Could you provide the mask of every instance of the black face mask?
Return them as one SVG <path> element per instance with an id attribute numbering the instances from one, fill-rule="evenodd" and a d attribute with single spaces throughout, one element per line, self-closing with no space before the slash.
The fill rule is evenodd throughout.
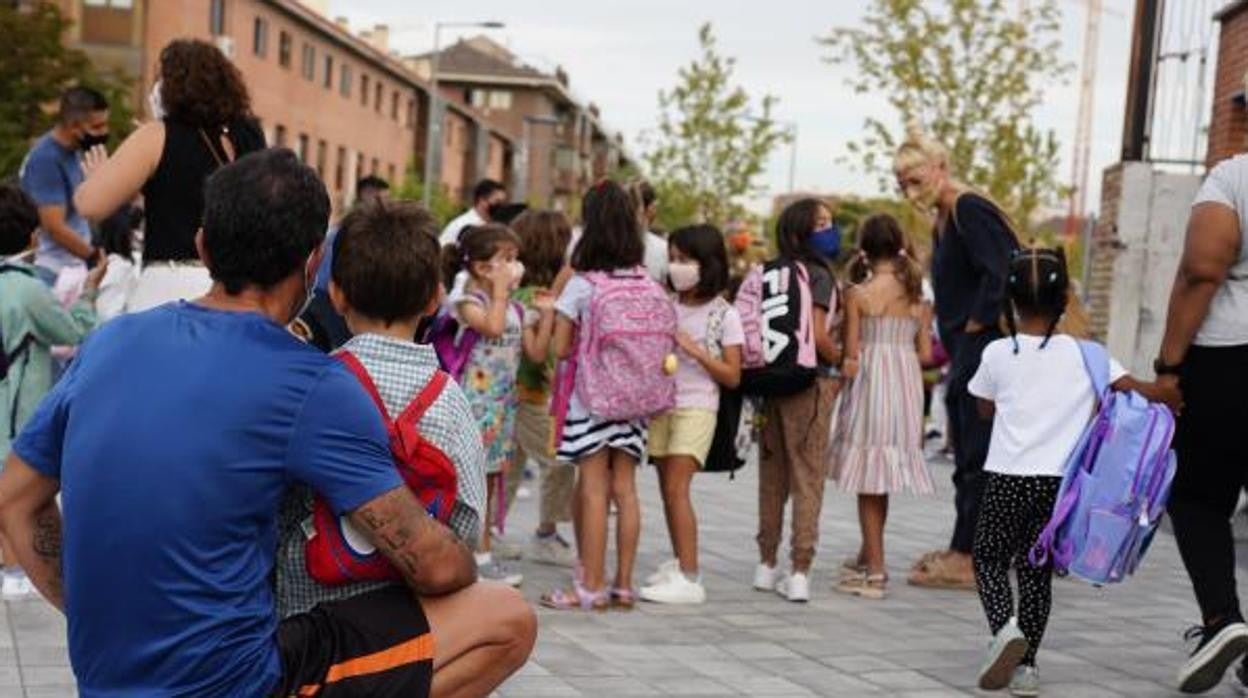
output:
<path id="1" fill-rule="evenodd" d="M 105 145 L 109 139 L 109 133 L 99 134 L 84 133 L 78 140 L 80 150 L 84 151 L 88 151 L 98 145 Z"/>
<path id="2" fill-rule="evenodd" d="M 500 222 L 501 218 L 505 216 L 508 206 L 505 202 L 492 204 L 487 209 L 487 214 L 490 220 L 494 222 Z"/>

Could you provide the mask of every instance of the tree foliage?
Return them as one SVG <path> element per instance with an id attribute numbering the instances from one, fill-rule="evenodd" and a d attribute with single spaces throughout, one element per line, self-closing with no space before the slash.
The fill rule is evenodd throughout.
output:
<path id="1" fill-rule="evenodd" d="M 132 93 L 129 81 L 119 75 L 96 70 L 83 52 L 65 47 L 64 36 L 71 24 L 51 2 L 38 2 L 26 9 L 17 9 L 11 4 L 0 4 L 0 45 L 6 48 L 0 52 L 0 178 L 14 176 L 32 141 L 51 127 L 54 120 L 57 101 L 62 90 L 73 85 L 86 85 L 101 91 L 110 101 L 110 124 L 114 142 L 119 142 L 132 128 Z"/>
<path id="2" fill-rule="evenodd" d="M 670 229 L 694 222 L 708 222 L 721 225 L 743 213 L 741 199 L 759 191 L 757 181 L 771 152 L 789 138 L 771 117 L 777 99 L 768 95 L 755 103 L 741 86 L 732 84 L 735 59 L 720 55 L 711 25 L 705 23 L 699 30 L 700 56 L 679 70 L 675 86 L 659 94 L 660 115 L 656 134 L 650 134 L 644 159 L 660 199 L 660 223 Z"/>
<path id="3" fill-rule="evenodd" d="M 435 187 L 431 193 L 430 202 L 430 212 L 439 225 L 443 226 L 466 209 L 447 194 L 444 187 Z M 423 201 L 423 173 L 419 172 L 413 164 L 408 167 L 402 180 L 392 192 L 392 198 L 401 201 L 419 202 Z"/>
<path id="4" fill-rule="evenodd" d="M 991 195 L 1021 224 L 1026 225 L 1040 206 L 1052 203 L 1065 192 L 1056 175 L 1059 147 L 1054 131 L 1037 129 L 1030 116 L 1043 99 L 1045 87 L 1063 80 L 1072 67 L 1060 59 L 1060 15 L 1055 0 L 1039 0 L 1020 13 L 1015 3 L 1004 0 L 872 0 L 860 27 L 839 27 L 821 41 L 829 50 L 827 62 L 853 66 L 848 83 L 858 94 L 882 94 L 898 117 L 891 124 L 876 116 L 866 120 L 864 136 L 848 145 L 850 154 L 869 172 L 880 175 L 882 188 L 890 183 L 892 157 L 905 132 L 890 127 L 917 121 L 950 151 L 953 175 Z"/>

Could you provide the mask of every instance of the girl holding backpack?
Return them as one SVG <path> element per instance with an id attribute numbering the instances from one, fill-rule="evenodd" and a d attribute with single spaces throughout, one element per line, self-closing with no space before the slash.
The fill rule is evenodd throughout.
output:
<path id="1" fill-rule="evenodd" d="M 580 561 L 572 590 L 559 589 L 543 595 L 540 603 L 554 609 L 604 610 L 610 606 L 628 609 L 635 605 L 632 577 L 640 533 L 640 508 L 635 486 L 635 468 L 646 452 L 648 417 L 671 409 L 675 403 L 675 310 L 664 289 L 643 268 L 644 246 L 634 205 L 622 187 L 605 179 L 588 190 L 582 205 L 584 228 L 570 260 L 573 272 L 556 301 L 555 352 L 563 361 L 552 401 L 552 411 L 563 427 L 557 458 L 577 465 L 577 506 L 574 510 Z M 609 501 L 613 498 L 617 507 L 617 565 L 614 583 L 608 589 L 605 571 Z"/>
<path id="2" fill-rule="evenodd" d="M 862 540 L 858 555 L 844 563 L 837 591 L 871 599 L 885 598 L 887 574 L 884 562 L 884 531 L 890 493 L 901 491 L 929 494 L 934 490 L 922 449 L 923 387 L 921 365 L 931 359 L 931 309 L 922 300 L 922 273 L 910 252 L 900 224 L 889 215 L 876 215 L 861 223 L 859 250 L 849 272 L 854 285 L 846 295 L 846 330 L 843 374 L 849 382 L 840 411 L 837 443 L 833 460 L 833 476 L 843 490 L 857 494 Z"/>
<path id="3" fill-rule="evenodd" d="M 1053 512 L 1068 456 L 1074 451 L 1098 401 L 1078 343 L 1072 336 L 1054 333 L 1067 308 L 1069 279 L 1063 250 L 1022 249 L 1012 254 L 1006 288 L 1011 336 L 994 341 L 985 348 L 980 367 L 968 385 L 985 418 L 995 416 L 986 466 L 987 480 L 973 547 L 973 561 L 977 587 L 993 636 L 977 685 L 986 691 L 1008 687 L 1015 696 L 1038 696 L 1039 682 L 1035 661 L 1051 608 L 1051 565 L 1034 566 L 1028 555 Z M 1109 381 L 1115 391 L 1137 391 L 1151 400 L 1159 396 L 1155 386 L 1134 380 L 1111 358 Z M 1007 575 L 1013 564 L 1020 589 L 1017 611 Z"/>
<path id="4" fill-rule="evenodd" d="M 518 261 L 519 239 L 507 226 L 492 224 L 466 229 L 458 242 L 444 248 L 445 278 L 452 279 L 461 271 L 467 271 L 468 278 L 462 290 L 452 294 L 447 300 L 450 314 L 458 323 L 461 332 L 474 332 L 478 338 L 468 354 L 458 381 L 471 407 L 485 446 L 487 486 L 490 495 L 477 563 L 481 578 L 520 586 L 523 576 L 492 556 L 491 527 L 499 526 L 506 509 L 503 500 L 503 474 L 512 464 L 515 448 L 514 429 L 517 407 L 516 380 L 522 352 L 538 362 L 546 357 L 552 329 L 553 301 L 548 297 L 540 298 L 539 311 L 547 316 L 547 321 L 525 325 L 521 307 L 511 301 L 510 296 L 524 275 L 524 265 Z"/>
<path id="5" fill-rule="evenodd" d="M 675 558 L 661 566 L 639 593 L 644 601 L 672 604 L 701 604 L 707 598 L 697 566 L 697 524 L 689 490 L 694 475 L 706 464 L 716 430 L 721 387 L 737 388 L 741 373 L 741 345 L 745 342 L 739 313 L 722 295 L 728 285 L 728 260 L 723 235 L 714 226 L 700 225 L 679 229 L 670 236 L 668 274 L 671 287 L 677 292 L 678 341 L 675 409 L 653 419 L 649 426 L 649 454 L 657 464 L 667 524 Z"/>
<path id="6" fill-rule="evenodd" d="M 840 345 L 834 338 L 828 316 L 834 309 L 835 281 L 828 259 L 834 259 L 839 247 L 839 233 L 833 225 L 831 210 L 823 202 L 812 198 L 790 204 L 778 218 L 776 234 L 779 258 L 763 266 L 764 307 L 772 308 L 772 279 L 790 279 L 800 307 L 787 306 L 798 316 L 784 326 L 795 330 L 779 342 L 785 346 L 813 344 L 812 366 L 803 383 L 794 393 L 788 390 L 763 398 L 763 423 L 760 447 L 758 546 L 761 560 L 755 572 L 754 587 L 762 591 L 774 591 L 794 602 L 809 601 L 809 574 L 817 543 L 819 522 L 828 467 L 826 453 L 834 405 L 841 386 L 835 367 L 840 359 Z M 762 315 L 767 327 L 756 326 L 746 329 L 746 345 L 762 343 L 766 355 L 785 355 L 776 341 L 771 311 Z M 791 571 L 781 576 L 777 558 L 786 502 L 792 497 Z M 748 385 L 743 373 L 743 393 L 758 394 L 777 382 L 772 378 L 759 381 L 762 385 Z M 748 278 L 738 295 L 737 306 L 740 310 L 747 285 L 754 286 Z M 775 368 L 767 365 L 757 376 Z"/>

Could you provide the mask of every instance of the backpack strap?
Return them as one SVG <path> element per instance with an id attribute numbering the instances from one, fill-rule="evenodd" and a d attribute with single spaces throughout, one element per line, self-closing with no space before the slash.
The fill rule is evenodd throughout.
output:
<path id="1" fill-rule="evenodd" d="M 1091 381 L 1098 401 L 1103 401 L 1110 388 L 1110 367 L 1109 354 L 1105 347 L 1095 342 L 1084 340 L 1077 340 L 1085 368 Z"/>
<path id="2" fill-rule="evenodd" d="M 423 417 L 440 396 L 450 380 L 449 374 L 438 369 L 433 374 L 430 379 L 424 387 L 402 413 L 396 421 L 417 425 Z"/>
<path id="3" fill-rule="evenodd" d="M 360 382 L 372 399 L 385 419 L 391 421 L 388 411 L 380 395 L 377 387 L 366 369 L 352 352 L 343 349 L 335 355 Z"/>

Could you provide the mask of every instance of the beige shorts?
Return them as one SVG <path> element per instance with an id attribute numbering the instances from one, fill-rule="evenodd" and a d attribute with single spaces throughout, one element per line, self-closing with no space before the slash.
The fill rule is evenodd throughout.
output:
<path id="1" fill-rule="evenodd" d="M 654 418 L 650 421 L 648 433 L 649 456 L 653 458 L 664 458 L 670 456 L 686 456 L 693 457 L 701 467 L 704 463 L 711 447 L 716 427 L 717 413 L 711 410 L 679 408 Z"/>

